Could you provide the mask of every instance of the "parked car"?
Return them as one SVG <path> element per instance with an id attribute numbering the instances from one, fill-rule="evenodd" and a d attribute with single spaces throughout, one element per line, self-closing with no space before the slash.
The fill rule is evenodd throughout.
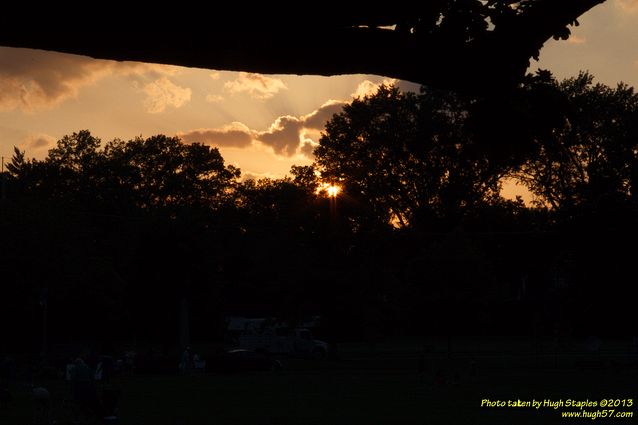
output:
<path id="1" fill-rule="evenodd" d="M 210 371 L 225 373 L 231 373 L 247 371 L 277 371 L 282 369 L 282 363 L 268 354 L 263 352 L 244 349 L 233 349 L 217 355 L 210 359 L 207 363 L 207 370 Z"/>

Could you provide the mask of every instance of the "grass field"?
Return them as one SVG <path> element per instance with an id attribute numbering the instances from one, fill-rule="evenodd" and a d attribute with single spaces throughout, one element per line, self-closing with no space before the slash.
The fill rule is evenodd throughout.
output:
<path id="1" fill-rule="evenodd" d="M 424 373 L 419 376 L 414 359 L 395 358 L 387 369 L 379 366 L 383 363 L 369 363 L 373 368 L 352 368 L 347 366 L 363 364 L 354 359 L 350 362 L 289 362 L 287 369 L 278 373 L 243 373 L 232 375 L 209 374 L 192 376 L 138 376 L 119 378 L 112 385 L 122 390 L 121 425 L 183 425 L 216 424 L 277 425 L 308 424 L 326 425 L 381 424 L 565 424 L 580 423 L 573 419 L 561 419 L 560 410 L 520 408 L 480 408 L 481 400 L 487 398 L 494 400 L 565 399 L 637 398 L 638 374 L 635 369 L 621 370 L 609 367 L 586 369 L 549 364 L 538 367 L 523 367 L 521 362 L 502 357 L 489 363 L 480 361 L 476 375 L 469 374 L 464 359 L 449 362 L 442 359 L 428 362 Z M 30 386 L 16 384 L 12 387 L 14 399 L 5 410 L 0 410 L 0 424 L 31 424 Z M 61 408 L 63 399 L 69 396 L 68 383 L 61 381 L 43 382 L 52 394 L 53 418 L 59 420 L 69 416 Z M 446 372 L 445 378 L 437 382 L 436 373 L 439 369 Z M 618 419 L 609 423 L 632 423 L 631 419 Z M 452 377 L 457 370 L 460 376 L 457 383 Z"/>

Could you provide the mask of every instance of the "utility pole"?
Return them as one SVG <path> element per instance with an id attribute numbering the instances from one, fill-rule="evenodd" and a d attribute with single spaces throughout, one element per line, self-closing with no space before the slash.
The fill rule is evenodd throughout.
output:
<path id="1" fill-rule="evenodd" d="M 186 295 L 184 294 L 181 299 L 179 305 L 179 339 L 180 349 L 184 349 L 190 345 L 190 312 L 189 303 Z"/>
<path id="2" fill-rule="evenodd" d="M 42 308 L 42 336 L 41 355 L 43 359 L 47 356 L 47 347 L 48 315 L 48 288 L 44 288 L 41 290 L 39 303 Z"/>
<path id="3" fill-rule="evenodd" d="M 3 202 L 6 198 L 6 179 L 4 167 L 4 156 L 2 156 L 1 159 L 1 173 L 2 179 L 1 186 L 2 184 L 1 191 L 1 196 L 0 198 Z"/>

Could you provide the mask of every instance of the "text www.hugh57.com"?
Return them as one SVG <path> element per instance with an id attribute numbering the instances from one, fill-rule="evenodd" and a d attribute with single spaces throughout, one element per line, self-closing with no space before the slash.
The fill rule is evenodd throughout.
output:
<path id="1" fill-rule="evenodd" d="M 586 411 L 587 410 L 561 412 L 561 416 L 564 418 L 588 418 L 594 420 L 600 418 L 633 418 L 633 412 L 629 411 L 617 411 L 613 409 L 600 409 L 602 410 Z"/>

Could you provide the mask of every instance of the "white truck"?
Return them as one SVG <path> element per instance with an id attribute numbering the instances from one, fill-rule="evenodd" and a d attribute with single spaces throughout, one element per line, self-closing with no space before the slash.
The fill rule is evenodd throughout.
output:
<path id="1" fill-rule="evenodd" d="M 292 327 L 279 323 L 274 323 L 265 319 L 243 319 L 229 322 L 228 330 L 234 332 L 236 344 L 241 348 L 273 354 L 280 354 L 309 357 L 320 359 L 326 356 L 329 347 L 326 342 L 314 339 L 310 330 L 306 328 Z"/>

